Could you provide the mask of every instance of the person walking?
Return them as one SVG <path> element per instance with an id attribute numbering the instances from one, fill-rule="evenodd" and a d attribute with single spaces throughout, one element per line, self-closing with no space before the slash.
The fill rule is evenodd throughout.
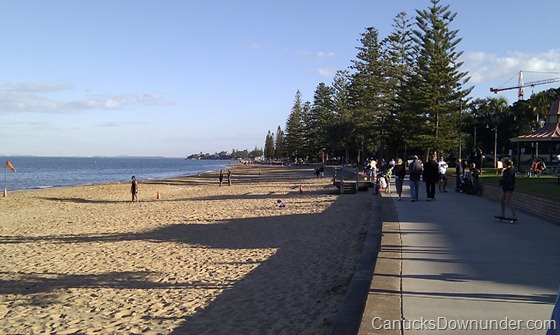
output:
<path id="1" fill-rule="evenodd" d="M 456 186 L 455 190 L 458 192 L 462 192 L 463 176 L 463 167 L 461 159 L 457 158 L 456 161 L 456 166 L 455 170 L 456 176 Z"/>
<path id="2" fill-rule="evenodd" d="M 422 173 L 422 164 L 418 161 L 418 157 L 415 155 L 412 156 L 412 161 L 409 166 L 410 184 L 412 202 L 418 201 L 418 195 L 420 180 Z"/>
<path id="3" fill-rule="evenodd" d="M 428 201 L 435 200 L 435 185 L 438 180 L 439 168 L 437 161 L 436 162 L 437 156 L 434 154 L 432 154 L 431 159 L 424 164 L 423 179 L 426 184 L 426 189 Z"/>
<path id="4" fill-rule="evenodd" d="M 136 179 L 134 175 L 131 178 L 131 186 L 132 202 L 138 201 L 138 184 Z"/>
<path id="5" fill-rule="evenodd" d="M 228 170 L 227 176 L 228 186 L 232 186 L 232 175 L 231 170 Z"/>
<path id="6" fill-rule="evenodd" d="M 394 166 L 389 166 L 385 173 L 384 179 L 385 177 L 386 183 L 385 192 L 389 194 L 391 193 L 390 188 L 390 187 L 392 176 Z"/>
<path id="7" fill-rule="evenodd" d="M 369 165 L 371 170 L 370 175 L 370 181 L 375 183 L 376 182 L 377 172 L 377 162 L 376 160 L 372 158 L 370 161 Z"/>
<path id="8" fill-rule="evenodd" d="M 505 217 L 505 212 L 506 204 L 510 208 L 512 215 L 511 219 L 517 219 L 515 210 L 512 204 L 512 196 L 514 192 L 515 186 L 515 171 L 513 167 L 513 162 L 509 159 L 504 159 L 504 166 L 506 167 L 503 172 L 502 177 L 499 182 L 502 189 L 502 193 L 500 201 L 501 211 L 500 217 Z"/>
<path id="9" fill-rule="evenodd" d="M 439 191 L 442 192 L 447 192 L 446 188 L 447 182 L 447 171 L 448 165 L 445 161 L 443 156 L 442 157 L 441 155 L 438 163 L 439 187 Z"/>
<path id="10" fill-rule="evenodd" d="M 404 164 L 401 158 L 397 158 L 396 162 L 393 168 L 393 174 L 395 177 L 395 185 L 396 191 L 398 195 L 398 200 L 401 201 L 403 185 L 405 176 L 406 174 L 406 169 Z"/>
<path id="11" fill-rule="evenodd" d="M 221 188 L 223 181 L 223 176 L 224 178 L 223 170 L 220 170 L 219 175 L 219 185 Z"/>

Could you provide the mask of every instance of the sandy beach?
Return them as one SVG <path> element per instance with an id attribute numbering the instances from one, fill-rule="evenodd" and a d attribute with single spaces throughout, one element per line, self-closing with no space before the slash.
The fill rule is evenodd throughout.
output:
<path id="1" fill-rule="evenodd" d="M 0 199 L 0 333 L 7 334 L 327 334 L 340 306 L 360 255 L 371 213 L 371 192 L 339 195 L 330 178 L 316 178 L 312 168 L 292 168 L 258 165 L 236 165 L 233 171 L 233 186 L 218 186 L 217 173 L 163 180 L 139 181 L 139 203 L 130 202 L 130 184 L 122 183 L 17 192 Z M 283 200 L 285 208 L 279 208 L 277 200 Z"/>

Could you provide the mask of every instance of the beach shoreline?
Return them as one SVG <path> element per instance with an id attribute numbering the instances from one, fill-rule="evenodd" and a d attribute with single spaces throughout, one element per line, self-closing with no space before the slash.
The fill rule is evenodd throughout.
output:
<path id="1" fill-rule="evenodd" d="M 65 187 L 70 186 L 86 186 L 100 184 L 106 184 L 130 181 L 130 176 L 135 175 L 138 180 L 150 180 L 182 177 L 222 170 L 238 163 L 236 160 L 189 160 L 173 158 L 156 158 L 144 157 L 134 158 L 112 157 L 102 158 L 80 157 L 46 157 L 23 156 L 14 157 L 11 161 L 18 172 L 6 171 L 6 186 L 8 191 L 28 190 Z"/>
<path id="2" fill-rule="evenodd" d="M 231 166 L 233 185 L 218 186 L 218 172 L 182 177 L 140 181 L 139 186 L 139 203 L 131 203 L 128 183 L 114 183 L 20 191 L 0 200 L 0 264 L 4 264 L 1 275 L 0 316 L 5 322 L 0 327 L 2 333 L 112 334 L 117 333 L 160 334 L 296 333 L 303 334 L 328 334 L 360 256 L 371 212 L 371 196 L 368 191 L 350 195 L 340 195 L 329 178 L 316 178 L 311 167 L 287 167 L 261 164 L 239 165 Z M 284 209 L 278 206 L 279 200 L 285 204 Z"/>

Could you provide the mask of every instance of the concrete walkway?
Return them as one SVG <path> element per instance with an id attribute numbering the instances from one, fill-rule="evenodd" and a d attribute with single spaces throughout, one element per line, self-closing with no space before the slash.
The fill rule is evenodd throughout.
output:
<path id="1" fill-rule="evenodd" d="M 384 215 L 382 243 L 359 334 L 545 334 L 543 321 L 549 320 L 560 282 L 560 226 L 518 211 L 519 221 L 515 224 L 497 221 L 493 216 L 499 213 L 499 203 L 481 197 L 465 195 L 451 190 L 447 193 L 436 193 L 436 201 L 426 201 L 425 185 L 421 185 L 420 202 L 411 202 L 406 182 L 402 201 L 397 201 L 396 194 L 383 195 L 382 203 Z"/>

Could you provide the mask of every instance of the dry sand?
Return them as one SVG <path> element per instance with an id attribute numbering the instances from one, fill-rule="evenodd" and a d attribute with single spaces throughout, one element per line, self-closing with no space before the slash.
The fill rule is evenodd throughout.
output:
<path id="1" fill-rule="evenodd" d="M 139 203 L 130 203 L 129 183 L 121 183 L 8 193 L 8 198 L 0 198 L 0 334 L 327 334 L 342 301 L 360 254 L 371 215 L 371 194 L 339 195 L 328 178 L 315 178 L 313 170 L 254 165 L 235 167 L 232 186 L 218 187 L 217 174 L 153 181 L 139 181 Z M 277 199 L 281 199 L 287 206 L 279 209 Z M 155 200 L 158 191 L 162 199 Z"/>

